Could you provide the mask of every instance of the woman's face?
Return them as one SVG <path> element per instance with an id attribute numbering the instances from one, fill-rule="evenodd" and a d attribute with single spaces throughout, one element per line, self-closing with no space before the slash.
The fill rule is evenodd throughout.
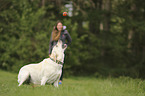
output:
<path id="1" fill-rule="evenodd" d="M 58 31 L 61 31 L 63 26 L 62 23 L 58 23 L 57 26 Z"/>

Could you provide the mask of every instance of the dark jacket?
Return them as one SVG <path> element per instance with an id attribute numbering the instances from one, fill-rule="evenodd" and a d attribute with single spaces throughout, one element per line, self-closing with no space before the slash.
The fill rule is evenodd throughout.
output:
<path id="1" fill-rule="evenodd" d="M 61 40 L 63 43 L 64 44 L 70 45 L 72 41 L 71 37 L 67 30 L 62 30 L 61 33 L 59 40 Z M 49 53 L 50 55 L 53 47 L 54 46 L 57 44 L 57 41 L 53 41 L 52 38 L 52 32 L 51 35 L 49 46 Z M 67 42 L 66 43 L 66 41 L 67 41 Z"/>

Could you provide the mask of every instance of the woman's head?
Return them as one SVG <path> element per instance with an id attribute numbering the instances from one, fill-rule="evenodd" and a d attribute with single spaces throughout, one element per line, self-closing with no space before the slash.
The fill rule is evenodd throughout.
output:
<path id="1" fill-rule="evenodd" d="M 57 31 L 61 31 L 63 29 L 63 25 L 61 21 L 57 21 L 57 24 L 56 22 L 55 28 Z"/>
<path id="2" fill-rule="evenodd" d="M 61 21 L 57 21 L 56 25 L 55 26 L 53 31 L 52 40 L 56 41 L 59 40 L 61 32 L 63 28 L 62 22 Z"/>

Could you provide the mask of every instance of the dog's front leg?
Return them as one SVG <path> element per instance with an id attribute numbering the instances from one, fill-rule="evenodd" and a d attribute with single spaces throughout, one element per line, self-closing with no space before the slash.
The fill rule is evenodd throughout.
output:
<path id="1" fill-rule="evenodd" d="M 58 82 L 60 78 L 60 74 L 57 79 L 54 83 L 54 86 L 57 87 L 58 87 Z"/>
<path id="2" fill-rule="evenodd" d="M 57 87 L 58 87 L 58 80 L 54 82 L 54 86 Z"/>
<path id="3" fill-rule="evenodd" d="M 45 85 L 45 84 L 48 79 L 46 76 L 42 77 L 41 84 L 41 85 Z"/>

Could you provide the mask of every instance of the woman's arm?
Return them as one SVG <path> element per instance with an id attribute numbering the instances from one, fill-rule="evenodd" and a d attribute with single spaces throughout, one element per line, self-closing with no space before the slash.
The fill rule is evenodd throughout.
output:
<path id="1" fill-rule="evenodd" d="M 65 44 L 70 45 L 72 41 L 72 39 L 70 35 L 66 29 L 66 31 L 67 37 L 66 35 L 67 43 Z"/>

